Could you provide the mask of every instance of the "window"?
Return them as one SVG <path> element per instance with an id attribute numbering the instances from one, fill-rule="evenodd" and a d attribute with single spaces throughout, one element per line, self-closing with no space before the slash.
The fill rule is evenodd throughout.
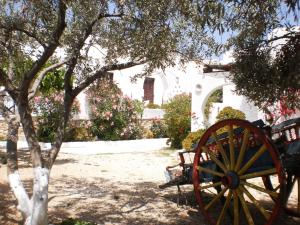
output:
<path id="1" fill-rule="evenodd" d="M 155 79 L 154 78 L 150 78 L 146 77 L 144 81 L 143 90 L 144 88 L 144 101 L 149 101 L 149 103 L 153 103 L 154 99 L 154 83 Z"/>

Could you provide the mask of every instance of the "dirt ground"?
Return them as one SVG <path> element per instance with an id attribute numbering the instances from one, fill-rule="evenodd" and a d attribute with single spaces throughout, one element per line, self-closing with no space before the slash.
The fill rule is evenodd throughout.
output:
<path id="1" fill-rule="evenodd" d="M 159 189 L 158 185 L 164 183 L 165 179 L 163 172 L 165 167 L 176 163 L 176 157 L 173 151 L 167 150 L 163 150 L 149 153 L 130 153 L 116 154 L 84 155 L 64 154 L 60 153 L 51 173 L 51 179 L 49 189 L 49 219 L 51 223 L 58 223 L 67 218 L 77 218 L 103 225 L 117 224 L 140 225 L 168 225 L 186 225 L 207 224 L 204 218 L 198 211 L 197 206 L 193 197 L 192 186 L 186 186 L 182 188 L 183 192 L 178 207 L 177 202 L 178 195 L 176 186 L 163 190 Z M 0 164 L 0 225 L 18 225 L 21 221 L 21 217 L 15 208 L 15 201 L 7 185 L 6 170 L 6 165 Z M 30 157 L 26 151 L 22 151 L 21 155 L 20 170 L 21 175 L 25 183 L 26 188 L 30 190 L 32 180 L 31 179 L 32 170 L 24 162 Z M 300 225 L 300 220 L 282 213 L 275 224 Z"/>

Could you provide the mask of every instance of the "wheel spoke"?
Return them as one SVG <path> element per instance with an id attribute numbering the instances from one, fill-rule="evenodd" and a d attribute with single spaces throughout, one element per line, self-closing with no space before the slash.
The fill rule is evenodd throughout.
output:
<path id="1" fill-rule="evenodd" d="M 239 175 L 244 174 L 253 164 L 267 149 L 268 148 L 264 145 L 263 144 L 260 148 L 252 157 L 238 172 Z"/>
<path id="2" fill-rule="evenodd" d="M 224 161 L 227 168 L 229 168 L 230 165 L 229 162 L 228 158 L 224 150 L 223 146 L 218 139 L 217 136 L 216 132 L 214 132 L 213 131 L 212 136 L 214 139 L 218 147 Z"/>
<path id="3" fill-rule="evenodd" d="M 260 177 L 268 175 L 271 175 L 276 173 L 276 168 L 272 168 L 272 169 L 265 170 L 257 172 L 241 175 L 240 178 L 242 180 L 249 179 L 253 178 Z"/>
<path id="4" fill-rule="evenodd" d="M 203 152 L 208 154 L 210 156 L 211 160 L 212 160 L 225 172 L 223 173 L 227 173 L 228 170 L 226 169 L 225 165 L 216 158 L 212 153 L 212 152 L 209 151 L 206 146 L 203 146 L 202 148 Z"/>
<path id="5" fill-rule="evenodd" d="M 280 183 L 276 188 L 272 189 L 275 191 L 277 191 L 280 187 Z"/>
<path id="6" fill-rule="evenodd" d="M 205 206 L 205 210 L 208 210 L 212 205 L 216 203 L 216 201 L 220 199 L 228 189 L 227 187 L 225 188 L 214 197 L 211 202 L 210 202 Z"/>
<path id="7" fill-rule="evenodd" d="M 223 207 L 217 222 L 217 225 L 221 224 L 223 221 L 222 221 L 224 217 L 225 213 L 228 208 L 232 195 L 232 190 L 229 190 L 229 192 L 227 196 L 226 201 L 224 205 L 224 207 Z"/>
<path id="8" fill-rule="evenodd" d="M 248 186 L 254 189 L 268 194 L 275 198 L 278 198 L 278 194 L 277 192 L 262 188 L 262 187 L 249 183 L 245 181 L 241 181 L 241 184 L 244 185 Z"/>
<path id="9" fill-rule="evenodd" d="M 262 214 L 265 218 L 267 221 L 270 217 L 270 215 L 260 204 L 252 195 L 247 189 L 242 186 L 240 186 L 240 188 L 247 196 L 254 204 L 257 208 Z"/>
<path id="10" fill-rule="evenodd" d="M 204 190 L 212 187 L 216 187 L 221 185 L 223 183 L 221 182 L 215 182 L 217 183 L 213 183 L 208 185 L 203 186 L 199 186 L 199 190 Z"/>
<path id="11" fill-rule="evenodd" d="M 248 207 L 246 202 L 241 192 L 241 189 L 239 188 L 236 190 L 240 201 L 244 212 L 248 223 L 250 225 L 254 225 L 254 222 Z"/>
<path id="12" fill-rule="evenodd" d="M 250 131 L 247 129 L 245 129 L 243 137 L 243 141 L 242 144 L 238 157 L 235 167 L 235 169 L 233 170 L 238 171 L 240 168 L 241 164 L 244 157 L 245 151 L 247 150 L 248 146 L 249 139 L 250 135 Z"/>
<path id="13" fill-rule="evenodd" d="M 236 191 L 235 190 L 233 194 L 234 204 L 234 225 L 239 225 L 239 203 L 238 196 Z"/>
<path id="14" fill-rule="evenodd" d="M 234 146 L 233 128 L 232 125 L 229 125 L 228 128 L 229 139 L 230 155 L 230 170 L 234 170 L 235 164 Z"/>
<path id="15" fill-rule="evenodd" d="M 202 172 L 203 171 L 217 176 L 222 177 L 224 176 L 224 174 L 210 169 L 204 167 L 198 166 L 199 173 L 200 172 Z"/>

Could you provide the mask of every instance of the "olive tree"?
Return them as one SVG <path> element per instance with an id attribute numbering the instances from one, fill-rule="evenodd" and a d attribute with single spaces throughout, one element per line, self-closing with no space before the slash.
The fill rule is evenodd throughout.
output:
<path id="1" fill-rule="evenodd" d="M 7 139 L 8 177 L 9 183 L 18 203 L 18 208 L 22 213 L 25 225 L 44 225 L 48 223 L 47 211 L 48 197 L 48 187 L 50 172 L 60 150 L 65 130 L 68 123 L 72 104 L 77 95 L 94 82 L 116 70 L 120 70 L 144 64 L 144 74 L 148 74 L 156 68 L 164 68 L 170 65 L 174 65 L 175 59 L 183 62 L 196 56 L 200 59 L 215 50 L 214 40 L 206 29 L 208 16 L 199 16 L 199 7 L 191 1 L 186 0 L 180 1 L 135 1 L 113 0 L 107 1 L 99 0 L 75 1 L 60 0 L 44 1 L 40 0 L 34 1 L 3 1 L 0 4 L 0 85 L 2 86 L 0 98 L 1 112 L 9 124 Z M 33 122 L 32 111 L 30 102 L 37 92 L 43 79 L 48 72 L 63 67 L 63 87 L 64 91 L 63 114 L 50 150 L 43 154 L 37 136 L 37 132 Z M 34 175 L 33 179 L 32 196 L 30 197 L 23 185 L 18 170 L 17 144 L 19 124 L 22 125 L 29 148 Z M 15 104 L 15 111 L 10 112 L 5 102 L 8 95 Z M 99 55 L 98 59 L 92 58 L 89 51 L 98 49 Z"/>
<path id="2" fill-rule="evenodd" d="M 282 107 L 286 109 L 281 112 L 286 111 L 289 109 L 295 109 L 300 107 L 300 26 L 299 18 L 300 14 L 300 0 L 290 0 L 286 1 L 286 5 L 281 3 L 281 1 L 265 1 L 260 4 L 259 8 L 253 7 L 250 0 L 242 6 L 240 15 L 242 19 L 240 19 L 236 22 L 238 27 L 241 27 L 236 36 L 231 39 L 229 44 L 233 47 L 233 54 L 235 61 L 232 67 L 230 79 L 236 84 L 237 93 L 246 96 L 260 108 L 268 111 L 269 106 L 274 106 L 275 103 L 280 102 Z"/>

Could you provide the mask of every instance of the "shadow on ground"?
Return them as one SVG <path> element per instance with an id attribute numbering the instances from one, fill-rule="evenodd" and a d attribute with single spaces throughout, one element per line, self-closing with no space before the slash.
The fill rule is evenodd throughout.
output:
<path id="1" fill-rule="evenodd" d="M 49 214 L 50 222 L 57 224 L 68 218 L 75 218 L 100 224 L 115 224 L 150 225 L 154 224 L 161 225 L 185 225 L 208 224 L 202 215 L 198 212 L 196 203 L 193 195 L 193 191 L 189 188 L 185 188 L 179 199 L 179 204 L 177 207 L 177 202 L 178 196 L 176 187 L 172 187 L 167 190 L 162 190 L 158 189 L 157 184 L 150 182 L 135 183 L 113 182 L 109 180 L 100 178 L 96 180 L 90 181 L 83 179 L 69 177 L 65 178 L 53 179 L 49 192 Z M 15 206 L 16 203 L 9 189 L 6 185 L 0 183 L 0 225 L 15 225 L 21 223 L 21 219 L 20 214 L 16 213 Z M 299 220 L 289 217 L 285 214 L 282 214 L 274 224 L 289 225 L 294 225 L 299 224 Z M 262 224 L 261 219 L 259 215 L 254 214 L 255 224 Z M 219 215 L 220 209 L 215 208 L 212 215 Z M 266 201 L 261 204 L 267 208 L 271 201 Z M 208 194 L 206 197 L 208 201 L 213 197 Z M 232 224 L 225 220 L 223 224 Z M 251 204 L 250 209 L 255 208 Z"/>
<path id="2" fill-rule="evenodd" d="M 113 182 L 103 179 L 98 179 L 93 182 L 88 182 L 74 178 L 68 178 L 63 185 L 56 185 L 64 183 L 61 179 L 53 181 L 52 189 L 50 193 L 50 217 L 52 222 L 57 223 L 67 218 L 77 218 L 99 224 L 172 224 L 176 225 L 183 224 L 198 224 L 203 222 L 201 215 L 193 208 L 189 206 L 179 207 L 169 199 L 176 199 L 177 195 L 176 190 L 167 191 L 163 191 L 158 188 L 156 183 L 146 182 L 134 184 Z M 64 202 L 60 200 L 65 199 Z M 188 212 L 193 211 L 193 213 Z"/>

